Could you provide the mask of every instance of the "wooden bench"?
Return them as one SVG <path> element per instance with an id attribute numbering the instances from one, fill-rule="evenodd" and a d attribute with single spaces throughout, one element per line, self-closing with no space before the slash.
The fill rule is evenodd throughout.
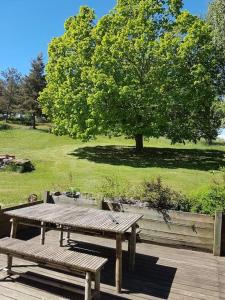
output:
<path id="1" fill-rule="evenodd" d="M 99 297 L 100 293 L 100 273 L 103 266 L 107 261 L 107 259 L 87 254 L 72 251 L 58 247 L 51 247 L 44 245 L 34 244 L 33 241 L 25 241 L 19 240 L 12 238 L 4 238 L 0 240 L 0 253 L 7 255 L 7 266 L 6 270 L 8 275 L 14 274 L 18 274 L 12 270 L 12 258 L 14 257 L 18 258 L 39 264 L 43 266 L 51 267 L 55 269 L 68 272 L 77 274 L 77 273 L 85 276 L 85 300 L 89 300 L 96 297 Z M 95 288 L 93 294 L 91 288 L 92 279 L 95 283 Z M 76 292 L 83 293 L 79 290 L 76 290 Z M 66 289 L 66 284 L 62 286 Z M 44 282 L 50 284 L 50 282 Z"/>

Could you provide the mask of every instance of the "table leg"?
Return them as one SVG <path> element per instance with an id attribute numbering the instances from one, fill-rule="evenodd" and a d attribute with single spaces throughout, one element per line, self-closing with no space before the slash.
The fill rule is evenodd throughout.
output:
<path id="1" fill-rule="evenodd" d="M 17 222 L 15 218 L 13 218 L 9 221 L 11 221 L 11 228 L 10 237 L 12 238 L 16 238 L 17 224 Z M 13 260 L 12 256 L 8 255 L 7 256 L 7 274 L 9 275 L 11 274 L 12 260 Z"/>
<path id="2" fill-rule="evenodd" d="M 8 255 L 7 256 L 7 275 L 11 275 L 12 262 L 13 258 L 12 256 Z"/>
<path id="3" fill-rule="evenodd" d="M 63 245 L 63 238 L 64 232 L 63 234 L 63 229 L 62 225 L 59 226 L 60 230 L 59 237 L 59 242 L 61 248 Z"/>
<path id="4" fill-rule="evenodd" d="M 85 300 L 91 300 L 91 273 L 89 272 L 86 273 L 85 282 Z"/>
<path id="5" fill-rule="evenodd" d="M 11 228 L 10 237 L 12 238 L 16 238 L 17 226 L 17 222 L 15 218 L 13 218 L 9 221 L 11 221 Z"/>
<path id="6" fill-rule="evenodd" d="M 41 240 L 40 241 L 43 246 L 45 242 L 45 235 L 46 227 L 46 223 L 45 222 L 41 222 Z"/>
<path id="7" fill-rule="evenodd" d="M 116 234 L 116 266 L 115 277 L 116 289 L 119 294 L 121 292 L 122 280 L 122 235 L 120 234 Z"/>
<path id="8" fill-rule="evenodd" d="M 134 270 L 135 262 L 136 246 L 136 224 L 132 226 L 131 234 L 128 242 L 128 246 L 129 262 L 129 268 L 132 272 Z"/>

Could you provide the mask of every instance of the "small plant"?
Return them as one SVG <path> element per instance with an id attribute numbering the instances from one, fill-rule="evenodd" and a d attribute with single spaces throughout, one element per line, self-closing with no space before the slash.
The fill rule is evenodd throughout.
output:
<path id="1" fill-rule="evenodd" d="M 75 187 L 70 187 L 66 193 L 67 196 L 70 197 L 75 198 L 79 197 L 79 189 Z"/>
<path id="2" fill-rule="evenodd" d="M 115 176 L 106 176 L 103 181 L 101 185 L 98 188 L 98 193 L 100 198 L 105 198 L 110 200 L 114 200 L 115 199 L 120 198 L 120 199 L 125 197 L 127 191 L 126 188 L 126 182 L 125 182 L 118 177 L 114 175 Z"/>

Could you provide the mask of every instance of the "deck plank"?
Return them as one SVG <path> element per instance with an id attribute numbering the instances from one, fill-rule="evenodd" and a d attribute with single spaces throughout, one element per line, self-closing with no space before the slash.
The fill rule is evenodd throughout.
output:
<path id="1" fill-rule="evenodd" d="M 115 241 L 106 239 L 99 237 L 76 234 L 72 234 L 71 238 L 77 242 L 72 243 L 71 247 L 79 251 L 105 257 L 109 260 L 102 273 L 101 282 L 102 300 L 123 300 L 127 299 L 132 300 L 155 300 L 159 299 L 180 300 L 206 300 L 225 300 L 225 258 L 221 257 L 214 257 L 212 254 L 162 246 L 151 244 L 138 243 L 135 272 L 129 272 L 126 267 L 128 260 L 127 251 L 127 243 L 123 242 L 123 279 L 122 294 L 118 295 L 115 290 L 114 283 Z M 51 289 L 46 286 L 25 280 L 17 276 L 14 281 L 10 280 L 2 281 L 3 274 L 1 272 L 0 283 L 0 299 L 4 300 L 7 299 L 32 299 L 30 300 L 41 299 L 53 300 L 60 299 L 75 299 L 79 300 L 83 297 L 57 289 Z M 78 277 L 52 270 L 38 267 L 31 263 L 16 259 L 13 264 L 25 266 L 15 268 L 23 272 L 29 272 L 51 277 L 57 280 L 64 280 L 74 285 L 84 286 L 84 279 Z M 51 246 L 58 245 L 58 233 L 53 231 L 46 232 L 46 244 Z M 0 268 L 6 264 L 6 257 L 0 254 Z M 34 244 L 39 244 L 39 235 L 32 238 Z"/>

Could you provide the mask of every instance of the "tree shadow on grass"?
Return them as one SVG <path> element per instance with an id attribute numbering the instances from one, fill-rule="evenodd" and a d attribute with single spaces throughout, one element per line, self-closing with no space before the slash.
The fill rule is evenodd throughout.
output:
<path id="1" fill-rule="evenodd" d="M 225 151 L 217 150 L 184 149 L 162 148 L 151 147 L 145 148 L 143 152 L 139 154 L 136 153 L 132 147 L 120 147 L 112 145 L 106 146 L 84 147 L 73 150 L 73 152 L 69 154 L 76 157 L 79 159 L 86 159 L 93 162 L 114 165 L 128 166 L 136 168 L 143 168 L 156 167 L 173 169 L 180 168 L 200 170 L 206 171 L 213 170 L 217 170 L 221 167 L 225 166 Z"/>

